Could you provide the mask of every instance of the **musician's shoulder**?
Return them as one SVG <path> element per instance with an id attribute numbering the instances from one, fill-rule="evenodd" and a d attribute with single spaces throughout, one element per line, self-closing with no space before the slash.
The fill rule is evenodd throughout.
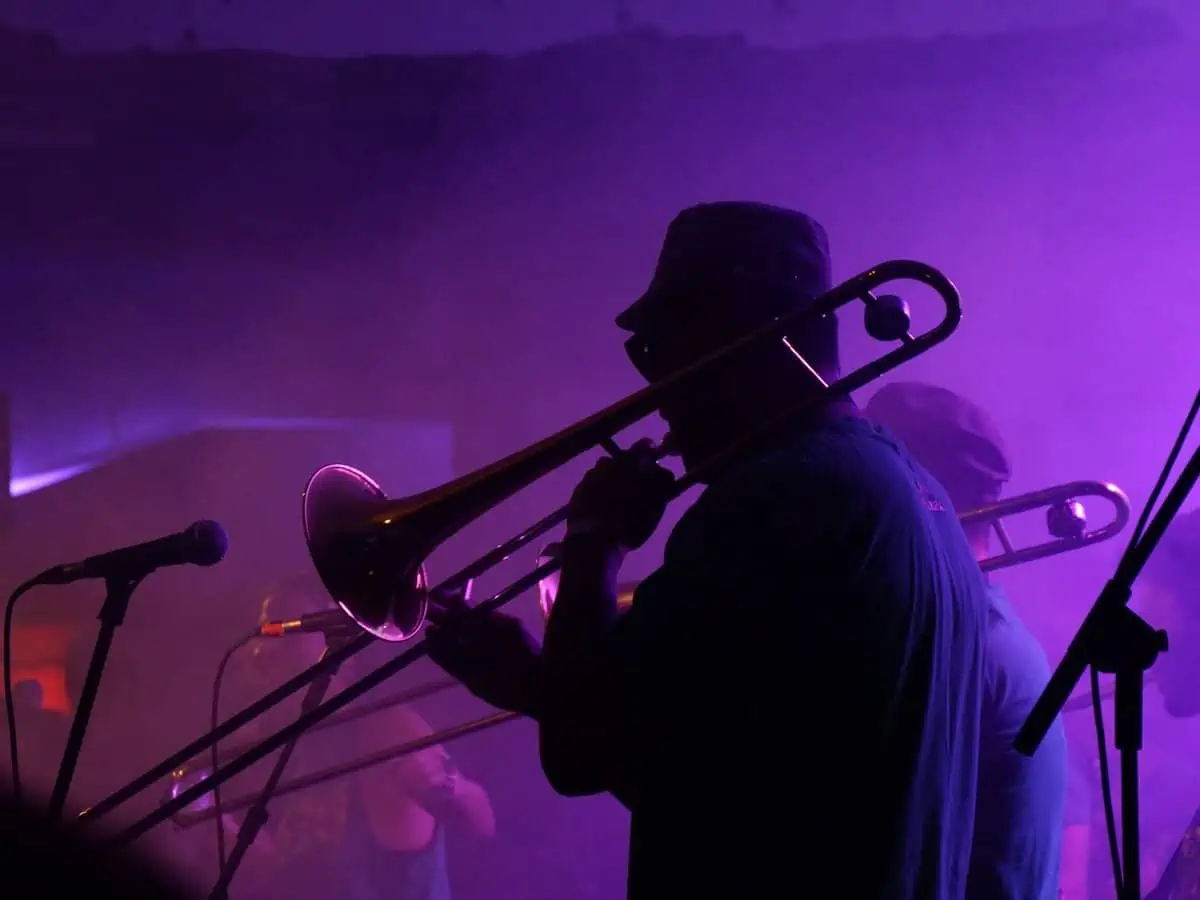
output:
<path id="1" fill-rule="evenodd" d="M 779 443 L 768 450 L 756 455 L 730 471 L 722 486 L 727 493 L 740 493 L 757 488 L 767 491 L 812 491 L 849 490 L 863 469 L 874 465 L 867 435 L 856 432 L 821 428 L 813 430 Z"/>
<path id="2" fill-rule="evenodd" d="M 385 747 L 422 739 L 434 733 L 433 728 L 415 709 L 407 705 L 398 705 L 389 708 L 370 717 L 368 726 L 354 729 L 354 740 L 359 749 L 365 752 L 372 752 Z"/>
<path id="3" fill-rule="evenodd" d="M 709 487 L 699 502 L 690 509 L 678 526 L 678 539 L 689 543 L 693 533 L 706 545 L 721 537 L 729 546 L 774 544 L 791 545 L 801 541 L 807 546 L 840 541 L 847 529 L 878 517 L 863 505 L 883 508 L 887 499 L 868 498 L 864 492 L 864 462 L 861 454 L 846 452 L 847 444 L 819 439 L 780 446 L 737 467 Z"/>

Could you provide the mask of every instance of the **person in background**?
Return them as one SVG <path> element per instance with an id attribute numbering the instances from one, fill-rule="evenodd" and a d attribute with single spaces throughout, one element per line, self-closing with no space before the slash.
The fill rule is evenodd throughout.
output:
<path id="1" fill-rule="evenodd" d="M 963 900 L 974 816 L 986 598 L 984 582 L 944 491 L 897 443 L 863 419 L 851 401 L 826 395 L 812 372 L 831 382 L 839 375 L 836 315 L 798 317 L 785 336 L 744 348 L 663 397 L 660 407 L 685 468 L 707 484 L 669 536 L 661 567 L 639 585 L 629 611 L 620 614 L 617 577 L 627 554 L 649 538 L 661 520 L 674 480 L 646 442 L 602 460 L 580 481 L 569 502 L 559 587 L 542 647 L 510 616 L 446 611 L 425 634 L 432 658 L 482 699 L 537 720 L 543 771 L 552 787 L 568 797 L 611 792 L 631 810 L 628 895 L 633 900 L 793 896 L 891 900 Z M 803 213 L 758 203 L 726 201 L 687 208 L 670 223 L 649 291 L 617 318 L 631 362 L 652 385 L 784 314 L 804 312 L 831 286 L 828 241 L 821 226 Z M 719 472 L 702 471 L 704 461 L 754 435 L 760 440 Z M 806 402 L 809 410 L 766 435 L 763 427 Z"/>
<path id="2" fill-rule="evenodd" d="M 1045 686 L 1050 671 L 1043 649 L 994 583 L 988 586 L 991 598 L 975 836 L 967 900 L 1053 900 L 1059 894 L 1066 900 L 1086 899 L 1089 844 L 1088 786 L 1083 773 L 1069 760 L 1064 730 L 1058 723 L 1031 759 L 1012 749 L 1012 741 Z M 880 389 L 865 406 L 864 414 L 896 435 L 945 487 L 956 509 L 961 513 L 995 504 L 1011 474 L 1006 447 L 993 421 L 980 407 L 945 388 L 916 382 L 895 382 Z M 965 527 L 972 549 L 980 562 L 991 555 L 991 524 L 978 521 Z"/>
<path id="3" fill-rule="evenodd" d="M 348 900 L 450 900 L 450 887 L 445 844 L 446 829 L 456 829 L 478 838 L 491 838 L 496 825 L 486 790 L 459 770 L 443 746 L 435 746 L 272 801 L 268 824 L 259 835 L 234 883 L 253 896 L 278 900 L 339 897 Z M 433 730 L 413 708 L 401 706 L 303 737 L 288 772 L 298 775 L 431 735 Z M 253 675 L 242 686 L 253 697 L 278 684 L 315 662 L 325 649 L 325 637 L 315 633 L 295 633 L 281 639 L 258 639 L 249 650 Z M 283 582 L 262 604 L 260 621 L 288 620 L 334 607 L 320 585 L 305 577 Z M 395 652 L 393 646 L 380 641 L 342 666 L 330 694 L 376 667 Z M 236 838 L 240 813 L 226 818 L 227 849 Z"/>
<path id="4" fill-rule="evenodd" d="M 19 746 L 19 771 L 23 798 L 29 802 L 49 802 L 70 723 L 70 718 L 57 711 L 45 707 L 42 687 L 36 679 L 26 678 L 13 685 L 13 700 Z M 11 784 L 11 765 L 7 721 L 0 730 L 3 739 L 4 783 L 7 790 Z"/>

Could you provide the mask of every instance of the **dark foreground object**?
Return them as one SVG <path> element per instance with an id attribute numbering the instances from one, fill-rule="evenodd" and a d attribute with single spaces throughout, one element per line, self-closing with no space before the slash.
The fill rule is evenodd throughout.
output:
<path id="1" fill-rule="evenodd" d="M 0 894 L 13 900 L 66 900 L 73 897 L 95 900 L 192 900 L 193 895 L 175 879 L 134 853 L 102 848 L 70 828 L 53 823 L 46 814 L 17 803 L 6 791 L 0 798 Z"/>

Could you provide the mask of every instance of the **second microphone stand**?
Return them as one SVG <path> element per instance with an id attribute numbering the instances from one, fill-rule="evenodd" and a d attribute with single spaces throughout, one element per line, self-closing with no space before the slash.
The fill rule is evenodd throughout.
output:
<path id="1" fill-rule="evenodd" d="M 209 900 L 228 900 L 231 882 L 250 848 L 269 817 L 267 808 L 280 783 L 285 770 L 301 736 L 298 735 L 283 746 L 268 778 L 255 802 L 247 811 L 228 859 L 223 862 L 219 877 L 209 896 Z M 322 703 L 338 671 L 336 666 L 310 682 L 301 703 L 301 716 L 310 712 Z M 341 636 L 326 635 L 326 648 L 322 655 L 322 659 L 343 645 L 345 639 Z"/>
<path id="2" fill-rule="evenodd" d="M 1138 900 L 1141 896 L 1141 877 L 1139 755 L 1143 745 L 1144 675 L 1168 645 L 1166 632 L 1154 628 L 1124 604 L 1110 607 L 1099 620 L 1092 645 L 1092 663 L 1099 671 L 1115 674 L 1114 709 L 1114 742 L 1118 752 L 1120 777 L 1122 861 L 1122 884 L 1117 900 Z M 1127 588 L 1117 588 L 1127 598 L 1130 592 Z"/>
<path id="3" fill-rule="evenodd" d="M 134 592 L 145 576 L 145 571 L 134 574 L 113 573 L 106 580 L 106 597 L 98 617 L 101 624 L 94 644 L 93 651 L 63 753 L 50 800 L 49 813 L 55 820 L 62 816 L 93 712 L 103 674 L 117 629 L 123 624 Z"/>

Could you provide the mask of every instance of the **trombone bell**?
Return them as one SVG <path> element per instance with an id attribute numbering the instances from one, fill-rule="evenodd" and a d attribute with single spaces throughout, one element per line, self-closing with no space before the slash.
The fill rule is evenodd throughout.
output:
<path id="1" fill-rule="evenodd" d="M 416 527 L 375 527 L 376 518 L 386 514 L 393 505 L 379 485 L 363 472 L 348 466 L 336 464 L 320 468 L 311 478 L 303 494 L 302 509 L 306 541 L 313 564 L 326 590 L 346 614 L 371 635 L 389 642 L 405 641 L 416 634 L 425 620 L 428 608 L 427 578 L 422 563 L 431 548 Z"/>

